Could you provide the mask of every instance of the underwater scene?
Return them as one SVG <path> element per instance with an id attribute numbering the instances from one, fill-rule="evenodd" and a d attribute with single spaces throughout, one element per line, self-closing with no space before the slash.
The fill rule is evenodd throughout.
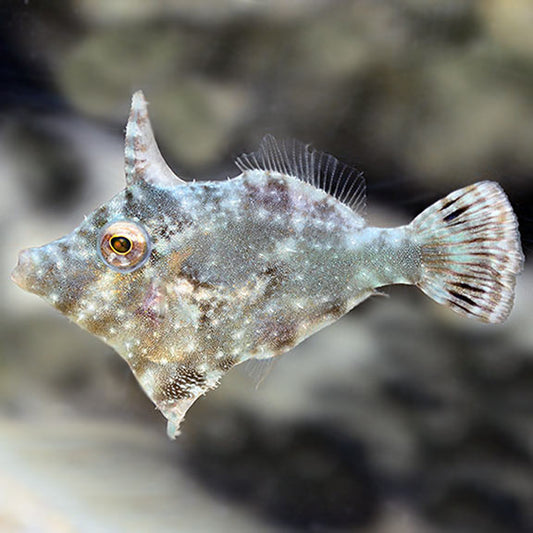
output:
<path id="1" fill-rule="evenodd" d="M 528 0 L 270 0 L 61 1 L 5 0 L 0 5 L 0 214 L 3 248 L 0 268 L 0 533 L 200 532 L 525 533 L 533 530 L 533 272 L 529 259 L 533 245 L 533 4 Z"/>

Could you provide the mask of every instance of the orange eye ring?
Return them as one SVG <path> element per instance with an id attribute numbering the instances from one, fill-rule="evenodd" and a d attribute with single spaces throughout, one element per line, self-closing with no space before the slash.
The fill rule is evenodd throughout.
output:
<path id="1" fill-rule="evenodd" d="M 150 239 L 146 231 L 139 223 L 125 220 L 110 223 L 104 227 L 101 233 L 99 241 L 99 255 L 106 265 L 115 270 L 122 272 L 130 272 L 139 268 L 144 264 L 150 255 L 151 247 Z"/>

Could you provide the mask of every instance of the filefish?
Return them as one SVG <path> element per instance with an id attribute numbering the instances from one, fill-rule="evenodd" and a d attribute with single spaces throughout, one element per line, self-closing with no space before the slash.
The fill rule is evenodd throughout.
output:
<path id="1" fill-rule="evenodd" d="M 431 298 L 458 313 L 488 323 L 504 322 L 513 304 L 515 279 L 523 264 L 517 221 L 505 194 L 496 182 L 482 181 L 455 191 L 426 209 L 408 225 L 392 228 L 367 227 L 364 216 L 364 182 L 361 174 L 328 155 L 295 141 L 278 141 L 267 135 L 256 152 L 240 156 L 236 162 L 242 174 L 224 181 L 184 182 L 167 166 L 155 142 L 144 96 L 139 90 L 133 97 L 125 138 L 125 189 L 88 216 L 71 234 L 44 246 L 22 250 L 11 278 L 22 288 L 42 297 L 64 315 L 114 348 L 126 361 L 146 394 L 166 418 L 168 436 L 175 438 L 185 414 L 196 399 L 217 386 L 223 375 L 236 365 L 250 359 L 267 359 L 286 352 L 372 295 L 381 287 L 392 284 L 414 284 Z"/>

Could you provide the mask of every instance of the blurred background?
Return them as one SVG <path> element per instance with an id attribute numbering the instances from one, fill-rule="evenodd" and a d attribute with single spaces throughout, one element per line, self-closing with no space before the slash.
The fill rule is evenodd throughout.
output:
<path id="1" fill-rule="evenodd" d="M 176 442 L 167 440 L 164 420 L 137 386 L 125 363 L 109 348 L 9 282 L 19 248 L 40 245 L 72 230 L 89 212 L 123 188 L 122 140 L 132 91 L 143 88 L 150 103 L 151 118 L 163 155 L 184 179 L 220 179 L 238 174 L 232 160 L 241 152 L 253 150 L 264 133 L 299 138 L 366 172 L 370 224 L 386 226 L 405 223 L 442 195 L 480 179 L 495 179 L 505 188 L 518 214 L 526 257 L 533 245 L 533 5 L 530 0 L 199 0 L 63 0 L 59 2 L 1 0 L 0 9 L 0 225 L 2 233 L 0 327 L 0 532 L 358 531 L 367 533 L 486 532 L 531 532 L 533 528 L 533 275 L 528 263 L 518 282 L 515 309 L 505 326 L 484 326 L 451 314 L 411 287 L 387 288 L 390 298 L 374 297 L 267 368 L 236 369 L 190 410 Z"/>

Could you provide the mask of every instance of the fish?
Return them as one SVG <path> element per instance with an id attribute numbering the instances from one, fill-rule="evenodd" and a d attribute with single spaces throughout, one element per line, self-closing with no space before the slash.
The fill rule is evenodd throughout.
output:
<path id="1" fill-rule="evenodd" d="M 44 246 L 21 250 L 11 279 L 23 289 L 40 296 L 68 318 L 111 346 L 127 363 L 144 391 L 167 420 L 167 436 L 176 438 L 185 414 L 197 399 L 214 388 L 231 368 L 250 359 L 269 359 L 290 350 L 312 334 L 335 321 L 386 285 L 400 284 L 415 285 L 429 297 L 457 313 L 487 323 L 505 322 L 513 306 L 516 278 L 524 265 L 517 220 L 506 195 L 496 182 L 481 181 L 452 192 L 423 211 L 407 225 L 391 228 L 369 227 L 365 221 L 365 185 L 363 175 L 329 155 L 294 140 L 277 141 L 271 134 L 264 137 L 257 151 L 237 157 L 239 176 L 218 181 L 184 181 L 168 167 L 156 144 L 143 92 L 134 93 L 125 136 L 125 188 L 89 215 L 69 234 Z"/>

